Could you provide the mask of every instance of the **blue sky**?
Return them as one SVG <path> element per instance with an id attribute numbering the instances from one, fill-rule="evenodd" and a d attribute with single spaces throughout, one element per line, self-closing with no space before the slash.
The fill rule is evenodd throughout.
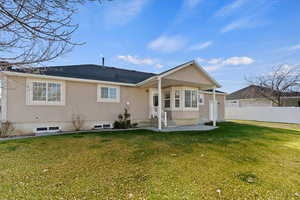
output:
<path id="1" fill-rule="evenodd" d="M 73 51 L 54 61 L 49 65 L 90 64 L 101 64 L 101 56 L 106 57 L 106 65 L 149 72 L 160 72 L 185 62 L 195 59 L 223 86 L 222 90 L 230 92 L 246 86 L 245 76 L 249 77 L 268 72 L 274 66 L 279 64 L 300 65 L 300 0 L 159 0 L 116 0 L 100 5 L 92 2 L 79 8 L 79 12 L 73 20 L 81 26 L 74 36 L 74 41 L 86 43 L 82 46 L 77 46 Z"/>

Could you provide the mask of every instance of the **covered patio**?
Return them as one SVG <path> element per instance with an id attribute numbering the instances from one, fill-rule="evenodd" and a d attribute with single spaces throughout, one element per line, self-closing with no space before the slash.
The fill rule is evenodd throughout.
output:
<path id="1" fill-rule="evenodd" d="M 178 115 L 195 116 L 199 111 L 199 105 L 204 105 L 204 98 L 201 96 L 205 90 L 211 90 L 213 99 L 212 101 L 212 105 L 205 105 L 211 107 L 211 121 L 213 121 L 213 125 L 215 128 L 217 119 L 216 88 L 222 87 L 218 83 L 203 70 L 195 61 L 191 61 L 148 79 L 140 83 L 138 87 L 147 88 L 149 92 L 149 118 L 157 118 L 157 128 L 152 128 L 155 130 L 163 131 L 167 132 L 185 130 L 210 130 L 214 127 L 199 125 L 200 122 L 193 124 L 193 126 L 180 126 L 168 123 L 170 119 L 178 117 Z"/>
<path id="2" fill-rule="evenodd" d="M 145 129 L 153 131 L 168 132 L 175 132 L 192 131 L 208 131 L 213 130 L 217 128 L 217 126 L 212 126 L 202 125 L 198 124 L 200 125 L 183 126 L 166 127 L 161 129 L 157 128 L 147 128 Z"/>

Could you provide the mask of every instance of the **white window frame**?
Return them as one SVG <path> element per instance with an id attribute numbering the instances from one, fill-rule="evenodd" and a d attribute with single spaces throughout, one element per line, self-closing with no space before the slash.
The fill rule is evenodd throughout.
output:
<path id="1" fill-rule="evenodd" d="M 199 91 L 198 96 L 198 106 L 201 105 L 205 105 L 205 102 L 204 93 L 201 92 L 203 91 Z M 200 99 L 202 99 L 202 102 L 200 102 Z"/>
<path id="2" fill-rule="evenodd" d="M 29 105 L 43 105 L 64 106 L 65 104 L 65 82 L 63 81 L 52 80 L 44 79 L 27 79 L 26 82 L 26 104 Z M 44 101 L 34 101 L 33 98 L 33 83 L 46 83 L 46 100 Z M 48 101 L 48 84 L 60 84 L 61 86 L 61 94 L 60 101 Z"/>
<path id="3" fill-rule="evenodd" d="M 199 109 L 198 94 L 198 89 L 194 88 L 183 88 L 183 110 L 188 111 L 198 111 Z M 185 96 L 185 92 L 187 91 L 191 91 L 191 107 L 186 107 Z M 192 107 L 192 93 L 193 91 L 196 92 L 196 100 L 197 104 L 196 107 Z"/>
<path id="4" fill-rule="evenodd" d="M 97 102 L 104 102 L 119 103 L 120 101 L 120 88 L 119 86 L 103 85 L 98 85 L 97 88 Z M 108 88 L 108 92 L 109 90 L 109 88 L 113 88 L 116 89 L 116 96 L 115 100 L 114 98 L 102 98 L 101 93 L 101 88 L 105 87 L 103 88 Z"/>
<path id="5" fill-rule="evenodd" d="M 167 89 L 168 90 L 164 90 L 163 93 L 163 101 L 164 109 L 169 110 L 171 110 L 172 106 L 172 94 L 171 90 Z M 168 100 L 170 101 L 170 106 L 169 107 L 165 107 L 165 101 Z M 165 95 L 166 92 L 168 92 L 170 96 L 169 95 L 169 99 L 166 98 Z"/>
<path id="6" fill-rule="evenodd" d="M 178 111 L 182 110 L 183 106 L 183 88 L 181 87 L 172 87 L 172 96 L 171 98 L 172 110 L 177 111 Z M 176 91 L 179 91 L 180 96 L 178 97 L 180 98 L 177 98 L 179 101 L 179 107 L 175 107 L 176 103 L 176 97 L 175 99 L 176 95 Z"/>

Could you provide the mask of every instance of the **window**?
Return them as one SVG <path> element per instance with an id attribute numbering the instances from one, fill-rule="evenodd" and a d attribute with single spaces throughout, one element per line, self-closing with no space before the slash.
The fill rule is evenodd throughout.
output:
<path id="1" fill-rule="evenodd" d="M 27 100 L 28 98 L 27 104 L 30 105 L 63 105 L 65 104 L 64 99 L 64 82 L 45 80 L 28 80 L 28 87 L 29 91 L 27 93 Z"/>
<path id="2" fill-rule="evenodd" d="M 119 102 L 119 92 L 120 88 L 118 87 L 103 86 L 99 85 L 98 88 L 98 102 Z"/>
<path id="3" fill-rule="evenodd" d="M 204 105 L 204 94 L 199 93 L 198 100 L 199 105 Z"/>
<path id="4" fill-rule="evenodd" d="M 158 107 L 158 94 L 154 94 L 156 95 L 153 95 L 153 105 L 154 107 Z"/>
<path id="5" fill-rule="evenodd" d="M 36 101 L 46 101 L 47 97 L 46 99 L 47 89 L 47 84 L 45 83 L 37 82 L 33 82 L 33 86 L 32 90 L 33 94 L 33 99 L 31 100 Z"/>
<path id="6" fill-rule="evenodd" d="M 48 101 L 51 102 L 60 102 L 61 100 L 61 84 L 55 83 L 48 83 Z"/>
<path id="7" fill-rule="evenodd" d="M 170 91 L 165 91 L 164 96 L 164 107 L 166 108 L 170 108 L 171 102 L 171 98 Z"/>
<path id="8" fill-rule="evenodd" d="M 175 108 L 180 108 L 180 90 L 175 90 Z"/>
<path id="9" fill-rule="evenodd" d="M 197 108 L 198 104 L 197 103 L 197 91 L 195 90 L 185 90 L 185 108 Z"/>
<path id="10" fill-rule="evenodd" d="M 101 87 L 101 98 L 106 99 L 115 99 L 117 98 L 117 94 L 116 94 L 117 92 L 117 88 L 111 88 L 105 87 Z"/>

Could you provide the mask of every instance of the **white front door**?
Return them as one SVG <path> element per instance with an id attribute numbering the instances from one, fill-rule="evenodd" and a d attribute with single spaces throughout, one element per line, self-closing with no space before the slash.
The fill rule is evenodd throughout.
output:
<path id="1" fill-rule="evenodd" d="M 151 89 L 150 90 L 149 95 L 150 111 L 149 115 L 150 119 L 152 117 L 157 117 L 158 115 L 158 93 L 157 89 L 153 89 L 155 88 Z"/>
<path id="2" fill-rule="evenodd" d="M 209 103 L 209 120 L 212 121 L 213 121 L 213 115 L 214 109 L 213 108 L 214 104 L 212 100 L 210 100 Z M 216 100 L 215 107 L 215 118 L 217 121 L 218 117 L 218 103 Z"/>

